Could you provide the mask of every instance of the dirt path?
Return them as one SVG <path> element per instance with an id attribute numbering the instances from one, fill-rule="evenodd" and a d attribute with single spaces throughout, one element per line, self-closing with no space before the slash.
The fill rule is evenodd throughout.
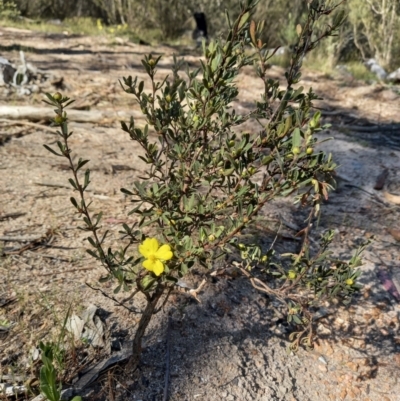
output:
<path id="1" fill-rule="evenodd" d="M 158 314 L 146 335 L 142 369 L 133 376 L 116 367 L 102 377 L 97 387 L 86 394 L 89 400 L 161 400 L 164 389 L 165 354 L 168 336 L 171 361 L 170 401 L 209 400 L 306 401 L 345 400 L 400 401 L 400 303 L 380 283 L 389 278 L 400 291 L 400 263 L 399 244 L 387 230 L 399 228 L 399 206 L 389 203 L 380 191 L 373 190 L 377 176 L 387 168 L 391 194 L 400 190 L 400 130 L 389 128 L 400 123 L 398 91 L 378 85 L 367 85 L 324 76 L 314 72 L 305 72 L 303 85 L 312 87 L 324 99 L 317 104 L 330 112 L 324 119 L 335 127 L 320 137 L 334 136 L 335 140 L 322 144 L 325 150 L 331 151 L 339 165 L 339 188 L 328 201 L 315 237 L 328 228 L 336 228 L 334 253 L 345 257 L 367 238 L 374 236 L 374 241 L 365 253 L 363 271 L 364 292 L 351 305 L 332 315 L 331 306 L 326 305 L 319 310 L 318 332 L 321 339 L 313 352 L 287 355 L 287 327 L 267 298 L 253 290 L 243 279 L 230 276 L 220 277 L 209 283 L 201 295 L 201 305 L 183 294 L 175 294 L 167 312 Z M 37 240 L 32 249 L 21 250 L 21 242 L 3 242 L 8 255 L 0 260 L 0 320 L 13 323 L 9 330 L 0 332 L 0 375 L 14 373 L 29 375 L 36 365 L 30 360 L 30 351 L 44 335 L 57 337 L 57 316 L 65 316 L 69 303 L 77 313 L 92 302 L 101 307 L 114 351 L 131 336 L 136 317 L 87 287 L 85 281 L 98 287 L 98 278 L 104 273 L 85 252 L 84 233 L 76 229 L 80 222 L 69 203 L 68 172 L 63 162 L 48 153 L 41 145 L 54 142 L 54 134 L 34 128 L 11 125 L 0 121 L 0 134 L 16 134 L 0 145 L 0 237 L 29 237 Z M 147 53 L 164 54 L 159 74 L 166 75 L 172 62 L 173 48 L 117 45 L 108 39 L 44 34 L 0 28 L 0 56 L 17 63 L 22 45 L 28 62 L 64 80 L 63 92 L 94 109 L 114 111 L 116 118 L 94 124 L 71 124 L 75 134 L 71 143 L 77 154 L 89 158 L 92 171 L 91 199 L 96 210 L 104 210 L 104 227 L 111 231 L 111 241 L 118 242 L 119 223 L 132 221 L 127 215 L 131 205 L 118 190 L 122 187 L 128 187 L 144 167 L 133 144 L 119 128 L 117 113 L 137 108 L 132 98 L 122 92 L 117 80 L 130 74 L 144 77 L 139 60 Z M 276 202 L 263 211 L 264 222 L 274 228 L 281 217 L 292 224 L 302 226 L 304 213 L 287 198 Z M 247 109 L 258 95 L 259 83 L 249 70 L 237 80 L 242 95 L 236 105 L 238 110 Z M 0 87 L 0 104 L 42 106 L 43 92 L 20 97 L 5 87 Z M 366 133 L 348 128 L 367 123 L 380 129 Z M 277 245 L 281 249 L 292 249 L 295 244 L 287 239 L 279 239 Z M 201 276 L 194 274 L 186 279 L 193 285 L 200 283 Z M 184 56 L 192 66 L 198 62 L 194 54 Z M 274 66 L 269 72 L 274 76 L 282 75 L 282 70 Z M 43 83 L 42 91 L 55 91 L 49 83 Z M 112 286 L 102 289 L 112 294 Z M 171 322 L 168 330 L 168 314 Z"/>

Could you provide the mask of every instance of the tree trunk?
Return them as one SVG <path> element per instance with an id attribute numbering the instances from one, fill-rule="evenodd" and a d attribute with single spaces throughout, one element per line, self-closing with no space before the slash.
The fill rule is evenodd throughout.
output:
<path id="1" fill-rule="evenodd" d="M 122 0 L 117 0 L 117 7 L 120 21 L 124 26 L 126 22 L 125 20 L 124 9 L 123 10 Z"/>

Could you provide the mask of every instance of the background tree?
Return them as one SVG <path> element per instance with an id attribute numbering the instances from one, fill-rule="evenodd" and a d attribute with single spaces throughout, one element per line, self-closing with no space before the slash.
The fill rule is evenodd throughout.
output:
<path id="1" fill-rule="evenodd" d="M 397 0 L 349 0 L 348 6 L 349 14 L 349 20 L 352 26 L 354 43 L 360 52 L 363 59 L 374 58 L 383 66 L 389 68 L 399 66 L 393 65 L 399 63 L 399 57 L 395 58 L 393 49 L 394 43 L 400 39 L 400 2 Z"/>

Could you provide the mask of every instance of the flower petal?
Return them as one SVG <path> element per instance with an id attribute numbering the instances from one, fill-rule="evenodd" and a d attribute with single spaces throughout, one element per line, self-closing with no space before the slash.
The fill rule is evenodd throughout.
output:
<path id="1" fill-rule="evenodd" d="M 154 266 L 153 271 L 156 276 L 158 276 L 163 273 L 164 269 L 164 264 L 158 260 L 157 259 L 154 263 Z"/>
<path id="2" fill-rule="evenodd" d="M 155 254 L 155 257 L 158 259 L 166 261 L 171 259 L 173 256 L 170 245 L 165 244 L 160 247 Z"/>
<path id="3" fill-rule="evenodd" d="M 144 267 L 148 270 L 153 272 L 154 271 L 157 260 L 153 260 L 147 259 L 143 261 L 143 267 Z M 161 263 L 160 261 L 159 263 Z"/>
<path id="4" fill-rule="evenodd" d="M 159 246 L 158 242 L 156 238 L 148 238 L 144 240 L 144 242 L 140 245 L 139 246 L 139 252 L 147 259 L 150 255 L 154 255 L 156 253 Z"/>

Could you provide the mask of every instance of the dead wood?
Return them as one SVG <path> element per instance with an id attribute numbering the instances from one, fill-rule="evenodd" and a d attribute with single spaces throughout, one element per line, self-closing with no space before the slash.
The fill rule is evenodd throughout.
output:
<path id="1" fill-rule="evenodd" d="M 27 213 L 21 212 L 17 212 L 13 213 L 9 213 L 1 215 L 0 216 L 0 221 L 6 220 L 9 219 L 14 219 L 22 216 L 26 214 Z"/>
<path id="2" fill-rule="evenodd" d="M 113 110 L 95 111 L 88 111 L 69 109 L 68 112 L 68 116 L 71 121 L 86 123 L 100 123 L 106 121 L 112 121 L 124 119 L 129 119 L 131 116 L 136 119 L 144 119 L 143 114 L 138 111 L 132 110 L 128 112 L 121 111 L 117 112 Z M 50 120 L 54 118 L 54 111 L 49 107 L 18 106 L 0 106 L 0 119 L 6 119 L 17 120 L 26 119 L 32 121 Z"/>
<path id="3" fill-rule="evenodd" d="M 3 122 L 7 124 L 7 126 L 14 125 L 23 125 L 32 127 L 36 128 L 53 133 L 56 133 L 56 129 L 49 127 L 45 125 L 35 123 L 24 121 L 16 121 L 9 119 L 4 118 L 0 118 L 0 122 Z M 8 134 L 8 133 L 6 135 L 15 135 L 17 134 L 13 133 Z M 0 110 L 1 108 L 3 106 L 0 106 Z"/>
<path id="4" fill-rule="evenodd" d="M 4 236 L 0 237 L 0 241 L 9 242 L 22 242 L 22 243 L 26 242 L 27 243 L 19 247 L 15 247 L 10 249 L 3 249 L 3 254 L 7 255 L 20 254 L 25 251 L 34 248 L 48 244 L 52 242 L 53 237 L 48 232 L 40 237 L 34 237 Z"/>
<path id="5" fill-rule="evenodd" d="M 111 165 L 112 173 L 115 174 L 119 171 L 129 171 L 134 170 L 132 171 L 137 171 L 137 169 L 131 166 L 118 164 L 119 165 Z"/>
<path id="6" fill-rule="evenodd" d="M 35 242 L 43 240 L 44 238 L 43 236 L 39 237 L 28 237 L 10 236 L 1 236 L 0 239 L 0 241 L 9 242 Z"/>

